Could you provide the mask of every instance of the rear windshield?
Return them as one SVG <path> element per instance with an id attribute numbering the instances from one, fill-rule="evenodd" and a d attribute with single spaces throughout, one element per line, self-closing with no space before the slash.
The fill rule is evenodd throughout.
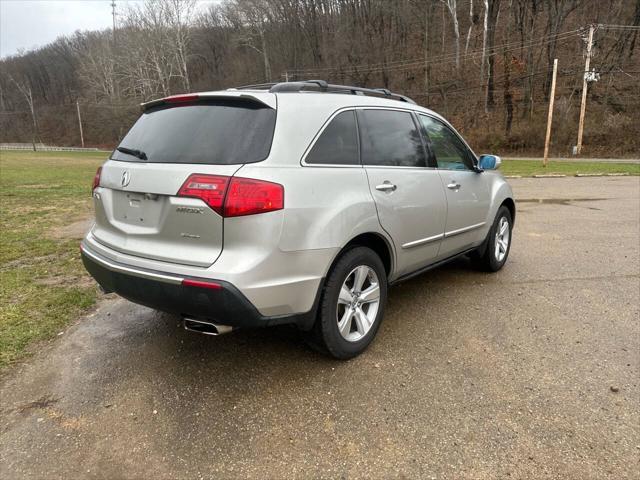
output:
<path id="1" fill-rule="evenodd" d="M 134 150 L 145 153 L 147 160 L 142 160 L 137 156 L 115 150 L 110 158 L 121 161 L 161 163 L 226 164 L 242 164 L 263 161 L 269 154 L 275 125 L 276 111 L 257 102 L 238 100 L 219 100 L 177 105 L 154 107 L 144 112 L 120 143 L 119 148 Z"/>

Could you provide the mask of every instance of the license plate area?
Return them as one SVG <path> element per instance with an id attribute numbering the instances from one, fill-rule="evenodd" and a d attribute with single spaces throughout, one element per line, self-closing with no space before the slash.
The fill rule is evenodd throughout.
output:
<path id="1" fill-rule="evenodd" d="M 162 213 L 165 197 L 161 195 L 119 191 L 114 191 L 114 219 L 125 224 L 134 225 L 145 227 L 158 227 Z"/>

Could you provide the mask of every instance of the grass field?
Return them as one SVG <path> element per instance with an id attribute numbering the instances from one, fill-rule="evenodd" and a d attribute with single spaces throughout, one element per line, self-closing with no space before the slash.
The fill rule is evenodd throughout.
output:
<path id="1" fill-rule="evenodd" d="M 546 168 L 542 166 L 541 160 L 513 160 L 505 159 L 501 167 L 502 172 L 506 175 L 512 175 L 531 176 L 541 174 L 567 174 L 565 175 L 588 174 L 625 173 L 631 175 L 640 175 L 640 164 L 624 163 L 586 162 L 550 162 Z"/>
<path id="2" fill-rule="evenodd" d="M 79 258 L 79 240 L 84 222 L 91 214 L 91 182 L 96 169 L 106 158 L 107 153 L 27 152 L 0 151 L 0 313 L 0 366 L 4 366 L 18 358 L 27 346 L 37 340 L 55 336 L 72 319 L 96 301 L 96 286 L 86 274 Z"/>
<path id="3" fill-rule="evenodd" d="M 20 357 L 28 346 L 37 340 L 50 338 L 64 329 L 66 325 L 95 302 L 97 293 L 94 283 L 85 272 L 79 257 L 79 240 L 87 226 L 86 220 L 91 217 L 90 185 L 96 169 L 108 155 L 104 152 L 27 152 L 0 151 L 0 348 L 0 367 L 5 366 Z M 540 173 L 619 173 L 640 174 L 640 166 L 631 164 L 555 162 L 544 170 L 538 161 L 506 160 L 502 167 L 504 174 L 525 176 Z"/>

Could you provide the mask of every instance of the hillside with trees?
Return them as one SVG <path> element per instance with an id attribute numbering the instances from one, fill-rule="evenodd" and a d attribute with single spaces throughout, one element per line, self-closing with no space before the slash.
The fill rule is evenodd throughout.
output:
<path id="1" fill-rule="evenodd" d="M 640 156 L 640 0 L 227 0 L 201 10 L 193 0 L 157 0 L 118 9 L 115 29 L 79 32 L 34 50 L 0 60 L 0 142 L 40 142 L 56 145 L 80 145 L 77 110 L 81 113 L 86 146 L 114 147 L 138 115 L 140 102 L 163 96 L 192 91 L 214 90 L 255 83 L 316 79 L 368 87 L 384 87 L 409 96 L 450 119 L 477 151 L 538 155 L 542 153 L 554 57 L 559 60 L 552 144 L 553 154 L 567 156 L 576 142 L 589 25 L 594 27 L 583 156 Z"/>

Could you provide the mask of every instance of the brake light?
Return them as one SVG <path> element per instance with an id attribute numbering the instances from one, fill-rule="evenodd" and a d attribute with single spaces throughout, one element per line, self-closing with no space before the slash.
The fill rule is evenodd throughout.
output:
<path id="1" fill-rule="evenodd" d="M 199 198 L 220 215 L 224 217 L 231 217 L 249 215 L 279 210 L 284 207 L 284 189 L 282 185 L 275 183 L 260 180 L 238 177 L 231 177 L 215 175 L 193 174 L 184 182 L 178 193 L 178 197 L 186 197 Z"/>
<path id="2" fill-rule="evenodd" d="M 199 95 L 195 94 L 188 94 L 186 95 L 177 95 L 166 97 L 164 100 L 165 103 L 179 103 L 190 102 L 195 101 L 199 99 Z"/>
<path id="3" fill-rule="evenodd" d="M 99 185 L 100 187 L 100 182 L 101 176 L 102 166 L 99 166 L 94 176 L 93 180 L 92 189 L 92 193 Z"/>
<path id="4" fill-rule="evenodd" d="M 178 196 L 198 198 L 202 200 L 221 216 L 223 216 L 223 207 L 225 194 L 230 177 L 213 175 L 202 175 L 194 174 L 187 179 L 178 192 Z"/>
<path id="5" fill-rule="evenodd" d="M 282 209 L 284 201 L 284 189 L 282 185 L 275 183 L 239 177 L 232 177 L 226 197 L 225 201 L 224 212 L 224 217 L 231 217 L 249 215 L 268 212 Z"/>

